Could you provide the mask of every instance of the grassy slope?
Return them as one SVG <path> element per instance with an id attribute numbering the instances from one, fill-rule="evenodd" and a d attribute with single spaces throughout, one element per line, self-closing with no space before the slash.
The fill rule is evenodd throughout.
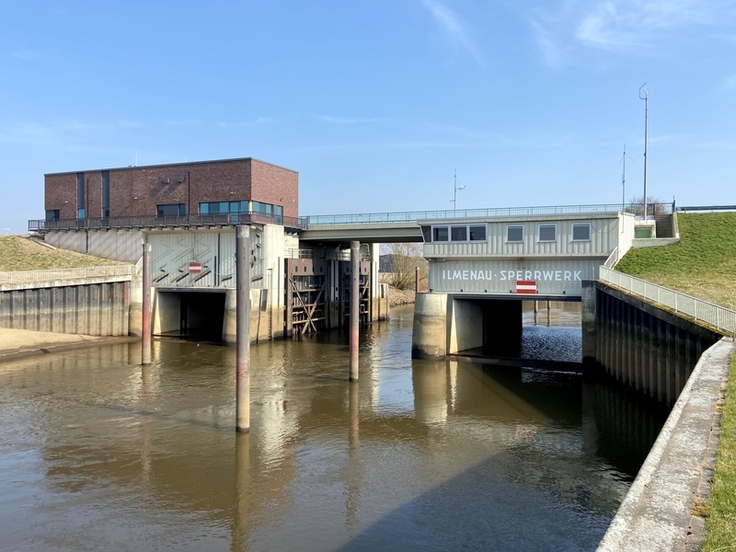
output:
<path id="1" fill-rule="evenodd" d="M 679 243 L 665 247 L 631 250 L 617 266 L 618 270 L 729 308 L 736 310 L 736 213 L 679 214 L 678 220 L 681 239 Z"/>
<path id="2" fill-rule="evenodd" d="M 622 271 L 736 310 L 736 213 L 709 213 L 705 214 L 680 214 L 678 218 L 681 239 L 680 243 L 660 248 L 631 250 L 615 268 Z M 732 362 L 723 415 L 714 482 L 707 512 L 706 541 L 703 550 L 708 552 L 736 550 L 736 356 Z"/>
<path id="3" fill-rule="evenodd" d="M 0 272 L 60 268 L 74 268 L 120 264 L 115 261 L 64 250 L 54 250 L 34 242 L 30 239 L 19 236 L 0 237 Z"/>

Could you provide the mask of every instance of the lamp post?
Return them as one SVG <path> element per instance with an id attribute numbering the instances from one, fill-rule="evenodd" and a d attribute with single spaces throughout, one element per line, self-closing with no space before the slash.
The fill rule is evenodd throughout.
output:
<path id="1" fill-rule="evenodd" d="M 467 188 L 467 186 L 463 185 L 462 185 L 458 187 L 457 184 L 456 169 L 454 174 L 453 197 L 453 215 L 457 214 L 456 213 L 456 203 L 457 191 L 459 190 L 463 190 Z"/>
<path id="2" fill-rule="evenodd" d="M 644 220 L 647 220 L 648 208 L 647 201 L 647 165 L 648 133 L 648 88 L 643 88 L 646 86 L 646 82 L 639 88 L 639 98 L 645 101 L 645 119 L 644 142 L 644 178 L 643 182 L 644 188 L 644 193 L 643 202 L 644 210 L 643 214 Z M 642 88 L 645 95 L 642 98 Z"/>

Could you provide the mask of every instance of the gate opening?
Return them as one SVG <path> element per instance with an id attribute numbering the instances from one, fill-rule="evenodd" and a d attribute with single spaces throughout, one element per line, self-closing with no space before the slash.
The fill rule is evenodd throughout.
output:
<path id="1" fill-rule="evenodd" d="M 156 314 L 158 330 L 157 336 L 176 337 L 198 341 L 221 342 L 223 337 L 223 327 L 225 312 L 225 292 L 179 291 L 158 291 L 157 295 Z"/>

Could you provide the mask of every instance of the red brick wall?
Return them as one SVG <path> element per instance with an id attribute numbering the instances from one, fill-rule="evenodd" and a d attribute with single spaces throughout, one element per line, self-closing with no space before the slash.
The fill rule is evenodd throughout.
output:
<path id="1" fill-rule="evenodd" d="M 284 206 L 284 217 L 298 217 L 298 173 L 253 159 L 252 164 L 252 187 L 253 199 L 267 203 Z"/>
<path id="2" fill-rule="evenodd" d="M 257 160 L 246 158 L 230 160 L 110 169 L 110 205 L 112 217 L 121 216 L 155 215 L 157 205 L 185 203 L 187 213 L 199 214 L 199 202 L 210 202 L 252 200 L 284 206 L 284 216 L 298 217 L 298 173 Z M 72 173 L 45 175 L 45 209 L 59 209 L 61 219 L 76 218 L 76 172 Z M 85 171 L 85 206 L 89 218 L 101 218 L 101 192 L 102 170 Z"/>

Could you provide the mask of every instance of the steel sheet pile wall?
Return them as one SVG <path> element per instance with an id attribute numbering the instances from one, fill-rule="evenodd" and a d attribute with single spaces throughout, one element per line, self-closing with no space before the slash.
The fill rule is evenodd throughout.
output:
<path id="1" fill-rule="evenodd" d="M 722 337 L 711 331 L 660 309 L 626 293 L 599 285 L 596 294 L 596 359 L 606 373 L 614 379 L 670 406 L 675 402 L 702 353 Z"/>
<path id="2" fill-rule="evenodd" d="M 130 295 L 130 282 L 110 282 L 84 285 L 49 287 L 0 292 L 0 327 L 17 329 L 102 336 L 124 336 L 128 334 Z"/>

